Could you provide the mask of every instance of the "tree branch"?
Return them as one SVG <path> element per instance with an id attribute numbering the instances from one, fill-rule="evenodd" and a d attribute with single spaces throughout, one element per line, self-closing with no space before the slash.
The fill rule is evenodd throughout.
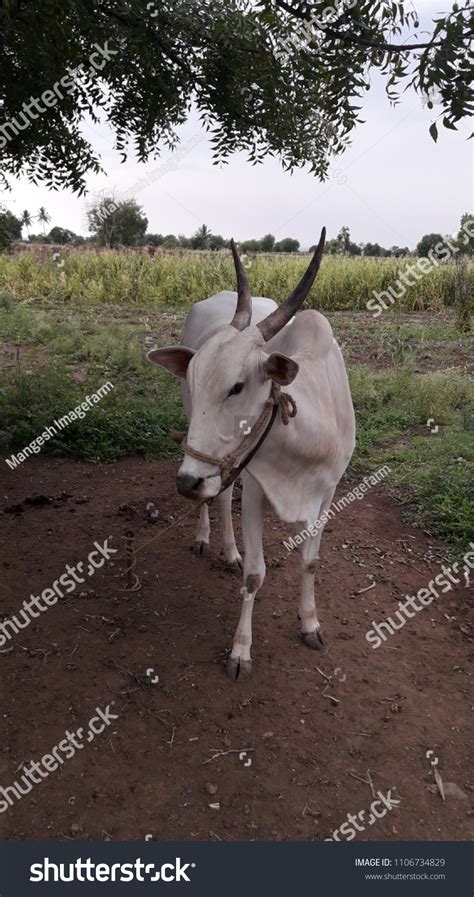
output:
<path id="1" fill-rule="evenodd" d="M 106 16 L 114 19 L 129 28 L 136 28 L 143 24 L 144 19 L 135 18 L 135 21 L 128 15 L 99 4 L 99 10 Z M 164 45 L 155 32 L 153 38 L 163 53 L 168 59 L 179 67 L 189 77 L 193 77 L 193 72 L 185 62 L 170 48 Z"/>
<path id="2" fill-rule="evenodd" d="M 413 51 L 439 47 L 444 46 L 444 42 L 440 41 L 436 42 L 432 40 L 431 42 L 416 44 L 396 44 L 382 43 L 368 40 L 359 35 L 355 35 L 349 32 L 342 32 L 336 29 L 328 28 L 323 30 L 327 36 L 336 38 L 354 43 L 364 47 L 386 50 L 392 52 L 398 52 Z"/>
<path id="3" fill-rule="evenodd" d="M 432 40 L 426 43 L 412 44 L 395 44 L 383 42 L 372 41 L 365 38 L 352 32 L 345 32 L 330 26 L 326 28 L 321 28 L 325 35 L 365 47 L 376 49 L 381 49 L 392 52 L 398 52 L 413 51 L 436 48 L 444 46 L 446 42 Z M 313 20 L 310 12 L 292 6 L 285 0 L 275 0 L 276 5 L 293 17 L 302 20 L 310 22 Z M 466 39 L 474 33 L 474 28 L 466 33 Z"/>

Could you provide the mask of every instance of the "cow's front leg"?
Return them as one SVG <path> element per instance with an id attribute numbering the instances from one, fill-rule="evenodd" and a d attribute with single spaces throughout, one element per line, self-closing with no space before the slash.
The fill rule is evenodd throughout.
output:
<path id="1" fill-rule="evenodd" d="M 193 548 L 193 553 L 198 556 L 207 555 L 209 552 L 210 524 L 209 515 L 209 509 L 207 503 L 206 503 L 201 506 L 200 515 Z"/>
<path id="2" fill-rule="evenodd" d="M 324 642 L 320 625 L 317 614 L 314 590 L 314 582 L 316 566 L 319 556 L 319 550 L 323 527 L 322 525 L 313 537 L 307 537 L 301 547 L 301 565 L 302 569 L 301 590 L 299 605 L 299 615 L 301 623 L 301 632 L 304 643 L 309 647 L 316 650 L 323 650 Z M 315 505 L 316 510 L 312 519 L 307 522 L 306 526 L 313 524 L 330 506 L 332 500 L 333 492 L 330 497 Z"/>
<path id="3" fill-rule="evenodd" d="M 244 546 L 244 568 L 243 585 L 241 592 L 243 599 L 240 619 L 235 633 L 232 650 L 227 666 L 227 674 L 234 681 L 240 681 L 248 677 L 251 673 L 252 664 L 250 651 L 252 642 L 252 613 L 256 593 L 263 583 L 265 576 L 265 564 L 262 543 L 264 495 L 259 485 L 247 474 L 243 473 L 242 478 L 243 489 L 242 496 L 242 522 Z"/>
<path id="4" fill-rule="evenodd" d="M 222 518 L 223 535 L 224 553 L 229 564 L 237 570 L 243 570 L 243 564 L 241 556 L 237 548 L 234 532 L 232 518 L 232 498 L 234 483 L 230 487 L 220 494 L 219 500 Z"/>

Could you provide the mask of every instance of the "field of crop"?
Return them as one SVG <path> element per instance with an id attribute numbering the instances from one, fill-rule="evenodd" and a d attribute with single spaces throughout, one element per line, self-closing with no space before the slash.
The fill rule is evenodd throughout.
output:
<path id="1" fill-rule="evenodd" d="M 234 268 L 228 252 L 205 252 L 157 253 L 153 256 L 131 252 L 83 252 L 64 250 L 54 260 L 52 248 L 44 260 L 33 252 L 12 256 L 0 255 L 0 292 L 21 301 L 45 302 L 77 302 L 94 305 L 135 305 L 151 308 L 187 305 L 223 289 L 234 289 Z M 410 258 L 400 259 L 346 258 L 327 256 L 323 260 L 316 284 L 309 297 L 308 304 L 323 309 L 364 309 L 368 300 L 377 292 L 387 290 L 417 260 Z M 308 256 L 303 254 L 257 254 L 244 257 L 254 295 L 267 295 L 281 302 L 291 290 L 308 265 Z M 413 282 L 397 302 L 399 308 L 406 311 L 436 309 L 455 304 L 455 264 L 444 263 Z"/>

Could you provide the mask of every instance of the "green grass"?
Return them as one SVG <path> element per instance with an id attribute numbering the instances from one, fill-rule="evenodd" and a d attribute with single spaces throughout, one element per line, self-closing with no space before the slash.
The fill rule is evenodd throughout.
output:
<path id="1" fill-rule="evenodd" d="M 407 518 L 450 543 L 461 547 L 474 538 L 474 392 L 472 382 L 467 377 L 448 373 L 414 375 L 408 367 L 385 373 L 374 373 L 359 367 L 350 371 L 351 386 L 357 422 L 357 446 L 351 467 L 357 469 L 388 464 L 392 470 L 388 482 L 402 488 L 401 497 L 407 504 Z M 429 428 L 426 421 L 433 418 Z"/>
<path id="2" fill-rule="evenodd" d="M 392 440 L 420 426 L 426 430 L 427 438 L 431 436 L 427 423 L 428 418 L 433 418 L 436 425 L 445 427 L 463 424 L 467 430 L 469 417 L 473 407 L 473 386 L 467 377 L 439 372 L 430 374 L 416 375 L 408 366 L 382 373 L 376 373 L 359 366 L 349 370 L 351 389 L 358 424 L 357 447 L 357 457 L 369 453 L 373 447 Z"/>
<path id="3" fill-rule="evenodd" d="M 118 377 L 93 374 L 80 384 L 74 382 L 68 369 L 59 363 L 43 366 L 33 374 L 19 369 L 12 378 L 9 386 L 0 395 L 0 450 L 5 457 L 22 449 L 45 430 L 46 426 L 76 407 L 109 379 L 115 388 L 87 412 L 83 419 L 72 423 L 43 445 L 42 452 L 56 456 L 98 461 L 111 461 L 122 456 L 141 454 L 149 458 L 162 458 L 177 454 L 166 435 L 171 426 L 185 427 L 185 420 L 177 387 L 162 383 L 163 379 L 158 373 L 156 387 L 150 389 L 145 398 L 143 385 L 135 385 L 124 375 Z"/>
<path id="4" fill-rule="evenodd" d="M 417 436 L 407 445 L 395 445 L 384 452 L 383 459 L 392 469 L 391 482 L 402 487 L 407 507 L 407 519 L 411 522 L 424 527 L 430 532 L 463 549 L 474 539 L 474 427 L 472 418 L 466 427 L 462 420 L 448 430 L 441 428 L 438 433 L 422 438 Z"/>

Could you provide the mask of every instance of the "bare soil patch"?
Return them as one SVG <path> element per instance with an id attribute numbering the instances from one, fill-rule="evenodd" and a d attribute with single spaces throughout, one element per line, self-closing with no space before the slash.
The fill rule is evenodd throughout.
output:
<path id="1" fill-rule="evenodd" d="M 118 721 L 0 816 L 1 839 L 144 839 L 147 833 L 159 839 L 322 839 L 373 801 L 368 769 L 375 791 L 390 792 L 401 804 L 357 836 L 366 840 L 469 839 L 474 838 L 472 730 L 472 625 L 469 620 L 469 589 L 464 581 L 420 613 L 376 651 L 364 639 L 368 626 L 395 611 L 398 601 L 426 585 L 439 571 L 446 553 L 442 544 L 407 525 L 386 483 L 342 511 L 325 529 L 317 578 L 318 609 L 328 647 L 323 656 L 300 643 L 296 613 L 300 559 L 281 545 L 289 529 L 268 512 L 265 533 L 268 573 L 254 612 L 253 677 L 238 686 L 226 679 L 223 666 L 239 616 L 241 579 L 227 569 L 221 555 L 217 509 L 212 508 L 211 557 L 195 558 L 191 552 L 196 522 L 192 514 L 139 555 L 140 592 L 126 593 L 123 557 L 101 570 L 19 633 L 0 652 L 3 687 L 0 762 L 0 785 L 7 786 L 21 776 L 21 764 L 40 759 L 72 729 L 86 725 L 95 710 L 113 702 Z M 95 540 L 122 548 L 123 529 L 132 528 L 139 545 L 190 507 L 174 490 L 175 463 L 126 459 L 108 466 L 38 458 L 1 473 L 2 615 L 17 613 L 24 600 L 46 588 L 71 564 L 85 560 Z M 427 750 L 432 750 L 444 783 L 455 783 L 466 796 L 450 789 L 444 804 L 437 791 Z M 152 500 L 159 510 L 158 521 L 150 521 L 145 505 Z M 160 680 L 154 685 L 145 675 L 151 667 Z M 241 544 L 237 499 L 235 524 Z"/>

